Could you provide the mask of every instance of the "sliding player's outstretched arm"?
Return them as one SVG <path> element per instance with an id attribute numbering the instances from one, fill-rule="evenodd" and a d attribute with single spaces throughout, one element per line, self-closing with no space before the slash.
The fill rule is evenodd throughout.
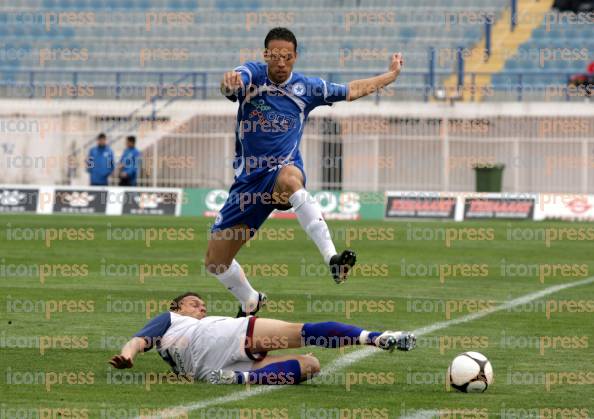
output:
<path id="1" fill-rule="evenodd" d="M 348 92 L 347 101 L 352 101 L 371 94 L 395 81 L 399 74 L 404 63 L 402 53 L 396 53 L 391 56 L 391 61 L 388 72 L 374 77 L 351 81 L 348 85 Z"/>
<path id="2" fill-rule="evenodd" d="M 120 354 L 112 357 L 109 362 L 114 368 L 123 369 L 132 367 L 135 356 L 140 352 L 144 351 L 146 347 L 146 343 L 145 339 L 138 337 L 134 337 L 126 343 L 122 349 Z"/>
<path id="3" fill-rule="evenodd" d="M 144 352 L 149 350 L 153 347 L 154 343 L 159 341 L 165 333 L 171 324 L 171 316 L 170 312 L 165 312 L 151 319 L 143 328 L 126 343 L 122 349 L 120 354 L 111 358 L 109 362 L 113 367 L 120 369 L 132 367 L 135 356 L 140 352 Z"/>

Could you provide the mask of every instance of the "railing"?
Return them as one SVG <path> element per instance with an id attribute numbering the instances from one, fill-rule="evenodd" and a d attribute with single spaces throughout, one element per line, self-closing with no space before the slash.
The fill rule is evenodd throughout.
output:
<path id="1" fill-rule="evenodd" d="M 122 100 L 144 100 L 146 106 L 156 100 L 190 100 L 216 98 L 220 98 L 219 85 L 222 71 L 172 72 L 168 71 L 156 72 L 93 70 L 48 70 L 10 69 L 0 68 L 0 72 L 23 76 L 27 75 L 27 82 L 12 81 L 4 79 L 0 80 L 0 97 L 9 98 L 32 98 L 59 99 L 102 98 Z M 409 95 L 406 99 L 428 101 L 432 99 L 436 90 L 441 88 L 444 79 L 452 74 L 451 71 L 436 69 L 435 52 L 430 52 L 428 71 L 404 71 L 394 89 Z M 489 86 L 495 92 L 507 92 L 512 100 L 523 101 L 525 91 L 539 91 L 544 93 L 549 86 L 545 84 L 525 83 L 526 76 L 564 76 L 568 82 L 574 72 L 552 71 L 506 71 L 504 75 L 514 77 L 518 82 L 505 86 Z M 377 72 L 343 70 L 327 72 L 313 73 L 305 71 L 306 75 L 319 76 L 329 81 L 344 82 L 354 79 L 375 76 Z M 464 72 L 464 60 L 461 52 L 456 62 L 458 86 L 464 86 L 463 80 L 470 80 L 470 87 L 474 87 L 477 76 L 497 73 Z M 122 82 L 122 75 L 152 75 L 157 79 L 157 83 L 136 83 Z M 87 80 L 94 75 L 113 77 L 113 82 L 85 83 L 79 81 L 83 79 Z M 41 74 L 60 74 L 63 81 L 36 80 L 36 75 Z M 564 85 L 556 87 L 561 91 L 560 100 L 571 100 L 570 90 Z M 183 95 L 168 95 L 167 88 L 183 86 L 185 90 Z M 68 87 L 74 94 L 66 96 L 52 96 L 52 89 L 64 92 Z M 88 86 L 93 87 L 94 96 L 76 94 Z M 377 92 L 374 101 L 379 102 L 391 96 Z M 178 80 L 174 82 L 164 82 L 174 77 L 184 79 L 183 83 Z"/>

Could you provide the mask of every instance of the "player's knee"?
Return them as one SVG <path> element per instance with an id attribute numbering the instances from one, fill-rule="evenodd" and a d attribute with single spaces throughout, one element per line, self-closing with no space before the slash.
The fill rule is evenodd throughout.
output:
<path id="1" fill-rule="evenodd" d="M 292 194 L 303 188 L 303 184 L 301 178 L 295 175 L 291 175 L 287 178 L 286 182 L 286 186 L 285 191 L 289 193 L 290 194 Z"/>
<path id="2" fill-rule="evenodd" d="M 278 181 L 279 188 L 281 193 L 285 193 L 291 195 L 303 187 L 303 182 L 301 172 L 296 168 L 292 166 L 289 166 L 284 168 L 282 172 L 279 174 Z"/>
<path id="3" fill-rule="evenodd" d="M 301 369 L 301 373 L 302 379 L 310 379 L 319 373 L 321 368 L 319 360 L 315 356 L 311 355 L 303 355 L 299 357 L 299 361 Z"/>

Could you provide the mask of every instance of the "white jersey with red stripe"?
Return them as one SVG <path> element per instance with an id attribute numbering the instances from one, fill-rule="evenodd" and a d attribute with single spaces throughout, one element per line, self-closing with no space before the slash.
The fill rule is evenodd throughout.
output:
<path id="1" fill-rule="evenodd" d="M 154 346 L 159 354 L 171 367 L 175 373 L 187 375 L 199 379 L 205 379 L 210 371 L 218 369 L 232 369 L 242 371 L 248 371 L 254 362 L 249 359 L 244 349 L 249 318 L 235 318 L 219 316 L 208 316 L 200 320 L 172 312 L 165 312 L 152 319 L 134 336 L 143 338 L 147 343 L 146 352 Z"/>

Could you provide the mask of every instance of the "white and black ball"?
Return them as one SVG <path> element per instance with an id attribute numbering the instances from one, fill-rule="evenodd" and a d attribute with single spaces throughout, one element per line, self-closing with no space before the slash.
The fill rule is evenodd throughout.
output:
<path id="1" fill-rule="evenodd" d="M 454 358 L 449 367 L 447 373 L 447 378 L 450 386 L 459 391 L 469 393 L 482 393 L 493 383 L 493 369 L 491 363 L 485 356 L 478 352 L 471 351 L 460 354 Z"/>

